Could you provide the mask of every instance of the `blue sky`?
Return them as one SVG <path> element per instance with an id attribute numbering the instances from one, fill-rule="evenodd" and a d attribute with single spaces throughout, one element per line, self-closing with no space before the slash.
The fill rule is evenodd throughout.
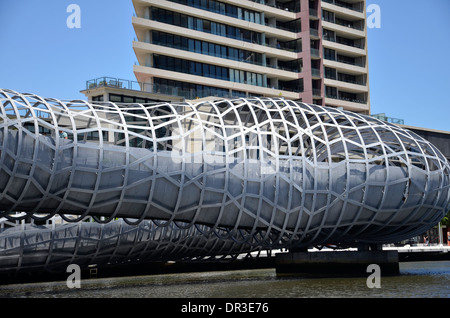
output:
<path id="1" fill-rule="evenodd" d="M 130 20 L 134 12 L 132 0 L 0 0 L 0 87 L 66 100 L 86 98 L 79 91 L 83 89 L 87 80 L 103 76 L 134 80 L 133 65 L 136 60 L 132 47 L 132 40 L 136 37 Z M 368 28 L 369 48 L 369 73 L 372 113 L 384 113 L 391 117 L 404 119 L 407 125 L 450 131 L 450 15 L 450 0 L 367 0 L 367 5 L 376 4 L 381 8 L 381 28 Z M 66 22 L 71 13 L 66 8 L 73 3 L 81 8 L 81 29 L 68 29 Z"/>

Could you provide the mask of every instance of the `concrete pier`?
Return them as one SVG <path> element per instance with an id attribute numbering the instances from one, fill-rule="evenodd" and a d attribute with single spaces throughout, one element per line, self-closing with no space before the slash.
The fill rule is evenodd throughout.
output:
<path id="1" fill-rule="evenodd" d="M 398 251 L 390 251 L 370 250 L 368 251 L 334 251 L 312 252 L 296 252 L 280 253 L 276 254 L 275 264 L 277 275 L 294 275 L 317 276 L 366 276 L 372 273 L 366 270 L 370 264 L 380 265 L 381 275 L 400 275 Z"/>

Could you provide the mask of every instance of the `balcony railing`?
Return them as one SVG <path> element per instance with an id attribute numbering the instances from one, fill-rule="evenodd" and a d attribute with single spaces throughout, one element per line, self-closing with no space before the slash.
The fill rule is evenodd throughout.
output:
<path id="1" fill-rule="evenodd" d="M 359 43 L 357 44 L 353 42 L 342 40 L 344 39 L 335 39 L 337 38 L 332 36 L 326 35 L 324 35 L 323 38 L 325 40 L 339 44 L 348 46 L 360 49 L 364 49 L 364 45 Z"/>
<path id="2" fill-rule="evenodd" d="M 364 10 L 361 6 L 359 7 L 353 6 L 352 4 L 346 3 L 342 1 L 336 0 L 321 0 L 324 2 L 332 4 L 338 6 L 355 11 L 360 12 L 364 12 Z"/>
<path id="3" fill-rule="evenodd" d="M 321 89 L 317 89 L 313 88 L 313 96 L 316 97 L 320 97 L 321 95 Z"/>
<path id="4" fill-rule="evenodd" d="M 165 85 L 144 83 L 130 80 L 125 80 L 117 78 L 109 77 L 101 77 L 86 81 L 86 89 L 92 89 L 101 87 L 105 87 L 125 89 L 144 92 L 159 94 L 174 96 L 184 96 L 188 98 L 189 92 L 183 92 L 180 88 Z M 195 96 L 191 98 L 192 100 Z"/>
<path id="5" fill-rule="evenodd" d="M 351 102 L 363 104 L 367 104 L 367 101 L 363 99 L 348 98 L 348 97 L 339 96 L 328 94 L 325 96 L 328 98 Z"/>
<path id="6" fill-rule="evenodd" d="M 402 119 L 394 118 L 386 116 L 385 113 L 381 113 L 379 114 L 372 114 L 371 117 L 373 117 L 383 121 L 395 124 L 399 124 L 404 125 L 404 120 Z"/>
<path id="7" fill-rule="evenodd" d="M 99 87 L 109 87 L 126 89 L 133 90 L 140 90 L 138 91 L 144 90 L 144 85 L 149 85 L 151 84 L 140 83 L 136 81 L 126 80 L 117 78 L 109 77 L 100 77 L 98 78 L 86 81 L 86 89 L 93 89 Z"/>
<path id="8" fill-rule="evenodd" d="M 320 71 L 319 69 L 312 68 L 311 71 L 312 76 L 315 77 L 319 77 L 321 76 Z"/>
<path id="9" fill-rule="evenodd" d="M 214 93 L 206 86 L 201 86 L 204 88 L 188 89 L 183 89 L 179 87 L 169 85 L 144 83 L 140 82 L 109 77 L 100 77 L 98 78 L 86 81 L 86 89 L 92 89 L 100 87 L 108 87 L 126 89 L 150 93 L 172 96 L 184 97 L 185 99 L 192 100 L 199 98 L 197 97 L 214 96 L 224 98 L 238 98 L 243 97 L 233 90 L 231 94 Z M 274 89 L 279 89 L 279 87 L 274 87 Z"/>
<path id="10" fill-rule="evenodd" d="M 344 58 L 340 58 L 340 57 L 337 58 L 329 55 L 325 55 L 324 58 L 324 59 L 338 62 L 350 65 L 361 67 L 365 67 L 365 65 L 361 62 L 353 62 Z"/>
<path id="11" fill-rule="evenodd" d="M 316 9 L 310 8 L 309 11 L 309 15 L 312 17 L 318 17 L 318 11 Z"/>
<path id="12" fill-rule="evenodd" d="M 311 48 L 311 56 L 314 57 L 318 58 L 320 57 L 320 53 L 318 49 Z"/>
<path id="13" fill-rule="evenodd" d="M 316 37 L 320 36 L 319 35 L 319 33 L 317 29 L 310 28 L 310 35 Z"/>

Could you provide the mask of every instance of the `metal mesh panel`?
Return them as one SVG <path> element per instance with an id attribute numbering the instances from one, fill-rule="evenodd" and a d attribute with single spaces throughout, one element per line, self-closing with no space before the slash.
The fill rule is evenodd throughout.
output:
<path id="1" fill-rule="evenodd" d="M 76 222 L 93 215 L 99 223 L 119 218 L 134 218 L 136 224 L 145 220 L 181 222 L 188 228 L 198 224 L 215 231 L 225 229 L 234 233 L 240 230 L 260 237 L 259 244 L 265 247 L 307 246 L 329 242 L 356 242 L 382 243 L 399 241 L 424 232 L 437 223 L 448 209 L 450 194 L 449 165 L 444 156 L 430 143 L 408 130 L 373 118 L 341 110 L 279 99 L 255 98 L 192 103 L 128 104 L 103 103 L 95 104 L 82 101 L 65 102 L 0 89 L 0 217 L 13 221 L 28 218 L 39 220 L 61 215 L 66 221 Z M 60 138 L 60 131 L 67 133 L 68 139 Z"/>

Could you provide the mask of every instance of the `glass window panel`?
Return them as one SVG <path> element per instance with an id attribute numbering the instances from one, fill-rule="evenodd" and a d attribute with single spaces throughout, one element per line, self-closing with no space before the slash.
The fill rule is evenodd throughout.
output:
<path id="1" fill-rule="evenodd" d="M 228 69 L 229 68 L 222 68 L 222 76 L 224 80 L 229 80 L 229 77 L 230 73 Z"/>
<path id="2" fill-rule="evenodd" d="M 262 76 L 261 74 L 257 74 L 257 86 L 263 86 L 262 80 Z"/>
<path id="3" fill-rule="evenodd" d="M 202 49 L 201 48 L 201 41 L 197 40 L 195 42 L 195 52 L 197 53 L 201 53 Z"/>
<path id="4" fill-rule="evenodd" d="M 259 13 L 255 13 L 255 23 L 260 24 L 261 24 L 261 14 Z"/>
<path id="5" fill-rule="evenodd" d="M 174 38 L 173 34 L 167 34 L 167 45 L 172 46 L 173 46 L 173 39 L 174 41 L 173 37 Z"/>
<path id="6" fill-rule="evenodd" d="M 159 45 L 160 44 L 159 39 L 159 32 L 155 31 L 152 31 L 152 37 L 151 35 L 152 41 L 152 43 L 155 44 Z"/>
<path id="7" fill-rule="evenodd" d="M 174 70 L 175 64 L 175 59 L 171 57 L 168 57 L 167 60 L 167 66 L 168 70 Z"/>
<path id="8" fill-rule="evenodd" d="M 201 19 L 196 19 L 196 30 L 201 31 L 203 31 L 203 20 Z"/>
<path id="9" fill-rule="evenodd" d="M 202 42 L 202 54 L 208 54 L 208 43 L 206 42 Z"/>
<path id="10" fill-rule="evenodd" d="M 221 46 L 219 45 L 215 45 L 215 55 L 216 57 L 220 57 L 221 55 Z"/>
<path id="11" fill-rule="evenodd" d="M 190 61 L 189 64 L 189 72 L 190 74 L 194 74 L 195 76 L 196 72 L 195 67 L 195 62 Z"/>
<path id="12" fill-rule="evenodd" d="M 177 26 L 180 26 L 181 22 L 181 18 L 179 13 L 173 13 L 174 19 L 174 20 L 173 24 Z"/>
<path id="13" fill-rule="evenodd" d="M 203 31 L 209 33 L 211 33 L 211 22 L 206 20 L 203 20 Z"/>
<path id="14" fill-rule="evenodd" d="M 174 35 L 173 42 L 173 44 L 174 48 L 179 49 L 181 49 L 181 37 L 177 35 Z"/>
<path id="15" fill-rule="evenodd" d="M 203 64 L 202 69 L 203 67 L 203 71 L 202 75 L 206 77 L 210 77 L 211 76 L 210 74 L 209 65 L 207 64 Z"/>
<path id="16" fill-rule="evenodd" d="M 188 25 L 188 17 L 186 15 L 182 14 L 181 13 L 180 20 L 180 25 L 181 27 L 185 27 L 185 29 Z"/>
<path id="17" fill-rule="evenodd" d="M 113 102 L 121 102 L 122 100 L 122 96 L 118 95 L 110 94 L 109 96 L 109 100 Z"/>
<path id="18" fill-rule="evenodd" d="M 195 63 L 196 70 L 195 74 L 201 76 L 202 74 L 202 64 L 200 63 Z"/>

